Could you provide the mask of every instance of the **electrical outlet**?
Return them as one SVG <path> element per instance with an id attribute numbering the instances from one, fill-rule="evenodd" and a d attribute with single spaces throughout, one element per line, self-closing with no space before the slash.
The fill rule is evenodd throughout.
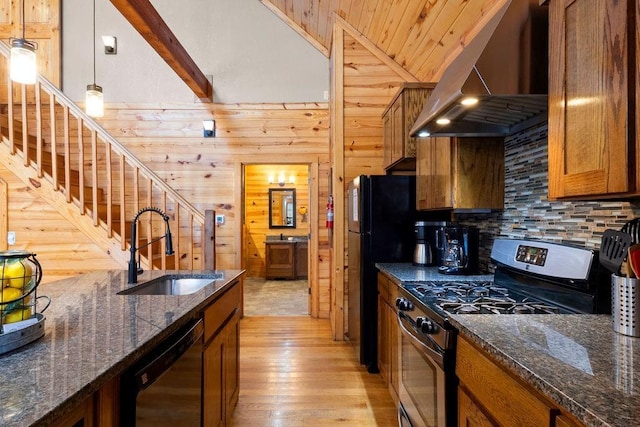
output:
<path id="1" fill-rule="evenodd" d="M 323 96 L 324 100 L 328 100 L 329 98 L 329 92 L 330 91 L 326 90 L 323 92 Z"/>
<path id="2" fill-rule="evenodd" d="M 16 233 L 13 231 L 9 231 L 7 235 L 7 241 L 8 245 L 15 245 L 16 241 Z"/>
<path id="3" fill-rule="evenodd" d="M 221 225 L 225 223 L 225 216 L 221 214 L 219 215 L 215 215 L 215 221 L 216 225 Z"/>

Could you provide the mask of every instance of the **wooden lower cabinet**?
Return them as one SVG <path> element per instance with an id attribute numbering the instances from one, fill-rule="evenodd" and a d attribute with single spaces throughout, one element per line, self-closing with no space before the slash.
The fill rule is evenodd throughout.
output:
<path id="1" fill-rule="evenodd" d="M 478 405 L 467 393 L 463 387 L 458 387 L 458 426 L 475 427 L 493 427 L 498 425 L 492 421 Z"/>
<path id="2" fill-rule="evenodd" d="M 397 321 L 397 312 L 395 306 L 396 284 L 381 273 L 378 273 L 378 366 L 382 377 L 389 388 L 390 393 L 395 402 L 399 402 L 398 393 L 399 388 L 400 338 L 400 333 Z"/>
<path id="3" fill-rule="evenodd" d="M 569 414 L 561 412 L 559 406 L 511 375 L 480 348 L 474 345 L 462 335 L 458 335 L 456 362 L 456 373 L 460 381 L 458 393 L 459 402 L 458 407 L 458 426 L 546 426 L 553 427 L 559 425 L 578 426 L 582 425 Z"/>
<path id="4" fill-rule="evenodd" d="M 242 296 L 241 287 L 239 282 L 209 307 L 204 313 L 205 325 L 205 343 L 203 359 L 204 363 L 203 399 L 204 403 L 203 412 L 204 425 L 208 427 L 213 426 L 226 426 L 238 401 L 239 391 L 239 323 L 241 316 L 241 304 Z"/>

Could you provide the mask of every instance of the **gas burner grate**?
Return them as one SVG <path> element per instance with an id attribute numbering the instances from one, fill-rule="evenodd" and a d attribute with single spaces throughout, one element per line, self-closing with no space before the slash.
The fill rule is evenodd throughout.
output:
<path id="1" fill-rule="evenodd" d="M 511 299 L 507 300 L 497 300 L 493 298 L 480 298 L 470 301 L 455 301 L 439 300 L 436 305 L 445 311 L 457 314 L 556 314 L 560 312 L 559 308 L 554 306 L 537 301 L 525 301 L 517 302 Z"/>

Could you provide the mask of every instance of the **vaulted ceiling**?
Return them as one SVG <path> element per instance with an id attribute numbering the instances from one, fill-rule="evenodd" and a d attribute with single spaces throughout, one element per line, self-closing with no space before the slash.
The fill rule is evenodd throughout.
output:
<path id="1" fill-rule="evenodd" d="M 329 56 L 332 41 L 334 22 L 338 19 L 362 35 L 419 81 L 437 81 L 451 61 L 503 5 L 512 0 L 259 0 L 325 55 Z M 110 0 L 123 15 L 200 98 L 211 100 L 211 85 L 148 0 Z"/>
<path id="2" fill-rule="evenodd" d="M 339 16 L 420 81 L 433 81 L 438 79 L 449 62 L 486 22 L 507 0 L 259 0 L 286 21 L 327 56 L 332 42 L 333 24 L 334 14 Z"/>

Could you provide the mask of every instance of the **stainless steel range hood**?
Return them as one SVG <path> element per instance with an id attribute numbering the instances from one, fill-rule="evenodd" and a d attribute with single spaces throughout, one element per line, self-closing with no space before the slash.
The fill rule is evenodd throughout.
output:
<path id="1" fill-rule="evenodd" d="M 478 33 L 449 66 L 437 84 L 410 132 L 411 136 L 460 136 L 464 137 L 491 136 L 506 136 L 547 118 L 548 34 L 548 18 L 547 7 L 539 5 L 537 0 L 511 0 L 504 5 Z M 477 103 L 467 106 L 461 102 L 468 99 L 476 99 Z M 437 123 L 442 119 L 446 119 L 444 124 Z"/>

